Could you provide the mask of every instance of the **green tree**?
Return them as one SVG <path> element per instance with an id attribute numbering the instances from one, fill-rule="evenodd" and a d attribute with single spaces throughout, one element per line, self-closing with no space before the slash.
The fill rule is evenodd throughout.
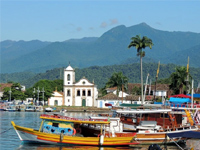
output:
<path id="1" fill-rule="evenodd" d="M 113 74 L 106 84 L 107 89 L 109 87 L 117 87 L 117 95 L 118 95 L 120 90 L 122 90 L 122 86 L 124 86 L 125 90 L 126 90 L 128 82 L 128 78 L 125 76 L 124 76 L 122 72 L 118 72 L 118 73 L 117 72 L 113 73 Z"/>
<path id="2" fill-rule="evenodd" d="M 102 87 L 104 88 L 99 89 L 99 93 L 98 96 L 101 97 L 102 97 L 107 94 L 106 86 Z"/>
<path id="3" fill-rule="evenodd" d="M 11 97 L 11 101 L 14 100 L 23 100 L 25 99 L 25 95 L 23 91 L 20 89 L 22 89 L 22 85 L 21 87 L 20 83 L 13 83 L 13 84 L 10 89 L 9 87 L 4 88 L 4 91 L 2 99 L 6 99 L 10 100 L 10 95 Z"/>
<path id="4" fill-rule="evenodd" d="M 63 80 L 57 79 L 59 80 L 41 80 L 34 84 L 34 86 L 26 90 L 25 95 L 26 93 L 27 97 L 31 97 L 35 99 L 38 99 L 38 87 L 39 89 L 39 99 L 40 101 L 43 100 L 43 93 L 44 93 L 44 101 L 46 101 L 52 96 L 53 90 L 54 92 L 57 88 L 57 91 L 63 91 Z M 43 91 L 43 90 L 44 88 L 44 92 L 41 92 Z"/>
<path id="5" fill-rule="evenodd" d="M 140 95 L 141 93 L 141 91 L 139 87 L 135 86 L 134 86 L 132 90 L 132 94 L 135 95 Z"/>
<path id="6" fill-rule="evenodd" d="M 186 81 L 187 77 L 187 72 L 185 71 L 187 71 L 186 67 L 177 67 L 175 70 L 175 72 L 171 74 L 170 79 L 171 82 L 169 87 L 171 88 L 169 89 L 172 89 L 174 94 L 183 94 L 185 92 L 184 89 L 185 88 L 187 83 Z M 191 76 L 189 73 L 189 77 L 191 78 Z"/>
<path id="7" fill-rule="evenodd" d="M 128 47 L 128 48 L 135 47 L 137 50 L 137 56 L 141 57 L 140 58 L 140 62 L 141 78 L 141 94 L 142 104 L 144 103 L 143 100 L 144 102 L 143 95 L 143 77 L 142 62 L 142 57 L 146 56 L 145 55 L 145 51 L 142 50 L 145 49 L 147 47 L 149 47 L 151 49 L 153 45 L 152 40 L 145 36 L 142 37 L 142 39 L 139 35 L 135 35 L 137 36 L 131 38 L 132 41 L 130 43 Z"/>

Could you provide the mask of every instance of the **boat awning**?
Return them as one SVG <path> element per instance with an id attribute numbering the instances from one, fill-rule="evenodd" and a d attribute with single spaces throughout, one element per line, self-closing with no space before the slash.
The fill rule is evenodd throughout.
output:
<path id="1" fill-rule="evenodd" d="M 168 97 L 170 97 L 183 98 L 187 98 L 191 99 L 191 96 L 189 95 L 179 94 L 177 95 L 172 95 Z"/>
<path id="2" fill-rule="evenodd" d="M 173 110 L 169 109 L 137 109 L 135 110 L 116 110 L 117 113 L 127 114 L 128 113 L 132 114 L 130 113 L 137 114 L 145 114 L 149 113 L 147 114 L 152 113 L 157 113 L 170 112 Z"/>
<path id="3" fill-rule="evenodd" d="M 41 117 L 40 118 L 44 120 L 58 121 L 65 122 L 69 122 L 81 124 L 110 124 L 110 121 L 107 119 L 104 120 L 100 119 L 102 120 L 96 119 L 98 120 L 93 119 L 89 119 L 73 118 L 65 116 L 57 116 L 51 115 L 53 116 L 49 115 L 43 114 L 39 116 Z"/>
<path id="4" fill-rule="evenodd" d="M 182 131 L 184 132 L 172 133 L 167 133 L 167 136 L 171 138 L 176 138 L 180 137 L 187 138 L 191 138 L 200 139 L 200 132 L 196 131 L 184 131 L 186 132 Z"/>
<path id="5" fill-rule="evenodd" d="M 169 101 L 170 102 L 172 102 L 176 104 L 189 103 L 191 103 L 191 99 L 187 98 L 177 98 L 171 97 Z"/>
<path id="6" fill-rule="evenodd" d="M 119 105 L 122 107 L 127 107 L 136 108 L 143 105 L 139 104 L 131 104 L 123 103 Z"/>
<path id="7" fill-rule="evenodd" d="M 193 94 L 193 99 L 194 98 L 200 98 L 200 94 Z M 187 94 L 188 96 L 192 96 L 191 94 Z"/>
<path id="8" fill-rule="evenodd" d="M 105 103 L 105 106 L 111 106 L 113 105 L 109 103 Z"/>

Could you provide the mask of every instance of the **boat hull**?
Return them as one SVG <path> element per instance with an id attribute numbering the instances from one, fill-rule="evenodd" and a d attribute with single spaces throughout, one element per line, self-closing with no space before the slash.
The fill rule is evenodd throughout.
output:
<path id="1" fill-rule="evenodd" d="M 168 144 L 174 144 L 182 142 L 185 142 L 188 138 L 185 136 L 182 137 L 181 134 L 186 133 L 190 131 L 193 131 L 198 133 L 198 128 L 191 128 L 189 129 L 180 130 L 175 131 L 165 132 L 158 133 L 160 132 L 154 133 L 137 133 L 135 137 L 134 136 L 134 141 L 136 141 L 140 143 L 140 144 L 136 146 L 143 145 L 148 145 L 155 144 L 155 143 L 160 145 L 165 144 L 165 145 Z M 173 138 L 168 135 L 173 134 L 178 135 L 174 137 Z M 134 148 L 134 145 L 130 145 L 133 146 Z"/>
<path id="2" fill-rule="evenodd" d="M 103 143 L 101 142 L 100 144 L 100 138 L 102 137 L 85 137 L 69 136 L 60 134 L 53 134 L 41 132 L 37 131 L 39 130 L 30 129 L 32 128 L 27 128 L 15 125 L 15 123 L 13 122 L 11 122 L 19 137 L 21 141 L 31 143 L 38 143 L 62 145 L 66 145 L 68 146 L 73 145 L 77 145 L 96 146 L 127 146 L 136 144 L 140 144 L 137 142 L 132 142 L 133 138 L 134 137 L 104 137 L 103 139 Z"/>
<path id="3" fill-rule="evenodd" d="M 26 112 L 35 112 L 37 110 L 33 109 L 25 109 Z"/>

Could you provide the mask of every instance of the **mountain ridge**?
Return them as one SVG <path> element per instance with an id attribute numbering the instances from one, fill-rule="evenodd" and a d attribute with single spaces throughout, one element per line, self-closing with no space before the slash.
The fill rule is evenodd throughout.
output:
<path id="1" fill-rule="evenodd" d="M 179 31 L 174 32 L 158 30 L 151 27 L 145 23 L 139 24 L 128 27 L 121 25 L 115 27 L 102 34 L 100 37 L 87 37 L 80 39 L 72 39 L 61 42 L 39 42 L 36 40 L 41 45 L 35 45 L 35 49 L 31 44 L 27 47 L 22 44 L 19 46 L 20 48 L 13 47 L 13 56 L 12 53 L 8 53 L 9 49 L 4 47 L 4 50 L 1 46 L 1 51 L 7 51 L 7 53 L 2 53 L 1 69 L 1 73 L 7 73 L 27 71 L 40 72 L 44 72 L 49 69 L 57 67 L 62 67 L 67 63 L 65 62 L 70 62 L 76 66 L 80 68 L 90 67 L 95 65 L 100 66 L 118 64 L 121 62 L 125 61 L 131 57 L 136 57 L 136 49 L 132 48 L 128 49 L 128 46 L 131 41 L 131 37 L 137 35 L 146 36 L 153 41 L 154 45 L 151 50 L 148 48 L 144 49 L 146 53 L 145 57 L 149 56 L 148 57 L 156 62 L 161 60 L 164 64 L 170 63 L 174 63 L 178 65 L 182 65 L 187 63 L 187 59 L 184 59 L 189 56 L 192 60 L 200 59 L 200 56 L 189 53 L 187 51 L 193 51 L 193 53 L 199 53 L 200 45 L 199 46 L 200 37 L 200 33 L 187 32 L 183 32 Z M 194 67 L 200 67 L 200 63 L 193 61 L 189 64 Z M 181 54 L 178 62 L 176 57 L 178 53 L 182 53 Z M 20 41 L 28 45 L 30 42 Z M 198 47 L 193 50 L 193 49 L 196 45 Z"/>

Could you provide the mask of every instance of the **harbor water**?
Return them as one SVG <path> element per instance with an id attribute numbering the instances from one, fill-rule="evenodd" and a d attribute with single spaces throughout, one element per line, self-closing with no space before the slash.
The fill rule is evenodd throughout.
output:
<path id="1" fill-rule="evenodd" d="M 149 146 L 137 147 L 116 147 L 112 148 L 106 147 L 102 147 L 82 146 L 69 146 L 71 147 L 63 146 L 47 145 L 31 144 L 33 145 L 27 144 L 23 144 L 20 140 L 16 133 L 11 124 L 11 121 L 13 121 L 18 125 L 35 129 L 39 129 L 41 121 L 40 116 L 40 115 L 44 113 L 45 112 L 14 112 L 0 111 L 0 150 L 47 150 L 45 149 L 52 150 L 66 150 L 70 149 L 81 150 L 112 150 L 116 149 L 137 150 L 147 150 Z M 174 150 L 186 149 L 190 149 L 192 148 L 195 150 L 200 149 L 200 147 L 199 140 L 190 140 L 186 141 L 186 144 L 182 144 L 180 147 L 176 145 L 165 146 L 163 145 L 159 146 L 163 149 Z M 64 114 L 71 117 L 78 117 L 83 118 L 89 116 L 94 116 L 98 115 L 94 113 L 82 112 L 68 112 Z"/>

